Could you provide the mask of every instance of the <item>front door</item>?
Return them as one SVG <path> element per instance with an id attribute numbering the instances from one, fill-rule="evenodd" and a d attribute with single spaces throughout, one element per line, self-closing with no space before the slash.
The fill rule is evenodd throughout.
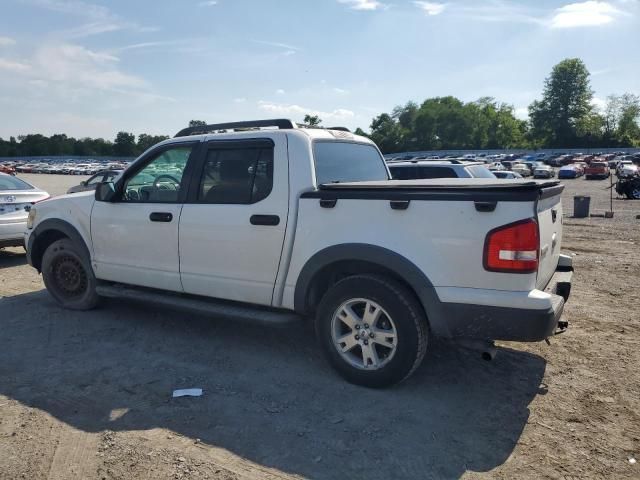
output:
<path id="1" fill-rule="evenodd" d="M 182 292 L 179 267 L 178 230 L 181 211 L 188 186 L 187 176 L 182 177 L 193 149 L 193 144 L 174 144 L 151 154 L 148 161 L 142 161 L 139 166 L 125 173 L 121 197 L 115 202 L 95 202 L 91 217 L 91 233 L 94 250 L 94 267 L 97 278 L 116 282 Z"/>
<path id="2" fill-rule="evenodd" d="M 287 222 L 289 195 L 286 139 L 285 135 L 275 135 L 271 138 L 236 141 L 210 141 L 194 174 L 194 186 L 182 211 L 179 236 L 181 275 L 184 291 L 188 293 L 271 306 L 274 285 L 279 265 Z"/>

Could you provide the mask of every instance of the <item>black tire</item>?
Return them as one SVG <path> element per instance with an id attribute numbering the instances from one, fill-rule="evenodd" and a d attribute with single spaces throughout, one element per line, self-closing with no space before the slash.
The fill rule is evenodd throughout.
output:
<path id="1" fill-rule="evenodd" d="M 330 364 L 350 383 L 375 388 L 387 387 L 398 383 L 410 376 L 421 363 L 427 350 L 428 330 L 427 320 L 420 304 L 413 293 L 401 284 L 386 277 L 374 275 L 357 275 L 343 279 L 329 289 L 322 299 L 318 307 L 315 321 L 316 335 L 323 351 Z M 334 328 L 333 319 L 344 304 L 352 300 L 373 301 L 385 311 L 381 318 L 384 323 L 389 317 L 396 333 L 395 348 L 392 354 L 383 359 L 380 368 L 372 369 L 363 366 L 357 367 L 351 364 L 338 350 L 333 337 Z M 377 348 L 376 358 L 383 356 L 388 349 L 372 340 L 370 348 Z M 357 345 L 350 350 L 357 357 L 358 351 L 364 361 L 364 356 L 360 346 Z M 353 329 L 348 335 L 357 331 Z"/>
<path id="2" fill-rule="evenodd" d="M 69 239 L 61 239 L 51 244 L 44 253 L 42 261 L 42 274 L 46 288 L 58 303 L 65 308 L 75 310 L 90 310 L 97 306 L 99 298 L 96 292 L 96 279 L 89 260 L 79 247 Z"/>

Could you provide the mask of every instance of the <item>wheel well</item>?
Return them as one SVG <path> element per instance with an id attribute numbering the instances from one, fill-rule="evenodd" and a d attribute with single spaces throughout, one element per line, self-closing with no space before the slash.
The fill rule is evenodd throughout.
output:
<path id="1" fill-rule="evenodd" d="M 59 230 L 52 229 L 44 232 L 38 235 L 37 238 L 32 247 L 31 254 L 31 260 L 33 265 L 40 273 L 41 269 L 42 259 L 44 253 L 51 244 L 61 239 L 70 239 L 66 234 Z"/>
<path id="2" fill-rule="evenodd" d="M 317 306 L 326 292 L 334 285 L 341 280 L 350 276 L 365 274 L 373 274 L 380 275 L 393 279 L 404 286 L 418 298 L 418 296 L 413 288 L 400 276 L 395 272 L 390 269 L 375 263 L 361 260 L 341 260 L 327 265 L 317 272 L 310 283 L 305 299 L 305 303 L 304 307 L 307 314 L 313 315 Z"/>

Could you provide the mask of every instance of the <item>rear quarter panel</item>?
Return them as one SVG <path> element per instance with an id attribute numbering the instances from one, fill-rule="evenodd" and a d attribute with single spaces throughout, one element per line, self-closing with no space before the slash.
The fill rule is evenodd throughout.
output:
<path id="1" fill-rule="evenodd" d="M 473 201 L 428 201 L 412 200 L 407 210 L 392 210 L 388 200 L 339 199 L 334 208 L 321 208 L 318 199 L 307 198 L 300 199 L 295 241 L 283 295 L 283 306 L 293 308 L 296 281 L 307 260 L 319 251 L 331 246 L 349 243 L 370 244 L 386 248 L 403 256 L 420 268 L 436 288 L 448 286 L 516 291 L 528 291 L 535 288 L 536 274 L 512 274 L 488 272 L 483 267 L 483 253 L 486 234 L 493 228 L 534 216 L 534 202 L 499 202 L 493 212 L 477 212 Z"/>

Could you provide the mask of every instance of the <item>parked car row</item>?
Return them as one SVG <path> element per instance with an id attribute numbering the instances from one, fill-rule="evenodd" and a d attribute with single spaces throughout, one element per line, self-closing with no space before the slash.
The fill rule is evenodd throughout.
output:
<path id="1" fill-rule="evenodd" d="M 10 162 L 0 165 L 0 172 L 9 173 L 26 173 L 49 174 L 84 175 L 93 175 L 102 170 L 109 169 L 123 169 L 127 164 L 120 162 L 101 162 L 77 163 L 67 162 L 63 163 L 57 162 L 25 163 Z"/>

